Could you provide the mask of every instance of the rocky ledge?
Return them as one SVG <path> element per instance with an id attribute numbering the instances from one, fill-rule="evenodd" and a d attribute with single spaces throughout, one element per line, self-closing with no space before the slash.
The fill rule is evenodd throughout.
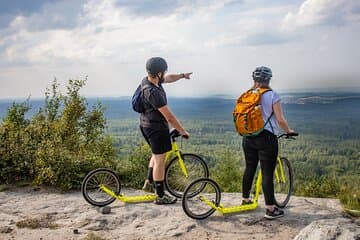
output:
<path id="1" fill-rule="evenodd" d="M 339 201 L 335 199 L 324 199 L 297 197 L 292 197 L 286 210 L 286 216 L 280 219 L 269 221 L 263 218 L 265 210 L 261 198 L 259 208 L 255 210 L 238 214 L 224 216 L 216 213 L 205 220 L 199 221 L 191 219 L 184 214 L 180 201 L 170 206 L 161 206 L 150 203 L 124 204 L 118 201 L 111 204 L 111 213 L 103 214 L 99 209 L 88 204 L 83 198 L 81 192 L 61 193 L 47 189 L 19 188 L 0 193 L 0 239 L 20 239 L 35 240 L 93 239 L 247 239 L 290 239 L 303 240 L 308 239 L 337 240 L 360 240 L 360 220 L 351 217 L 343 212 Z M 225 206 L 233 204 L 239 204 L 241 197 L 240 193 L 223 193 L 222 202 Z M 128 195 L 144 194 L 140 190 L 125 189 L 124 193 Z"/>

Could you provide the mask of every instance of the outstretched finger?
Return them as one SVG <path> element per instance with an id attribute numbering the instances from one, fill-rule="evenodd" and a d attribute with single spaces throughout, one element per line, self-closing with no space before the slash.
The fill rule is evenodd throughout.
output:
<path id="1" fill-rule="evenodd" d="M 190 76 L 194 73 L 192 72 L 188 73 L 186 73 L 184 74 L 186 79 L 190 79 Z"/>

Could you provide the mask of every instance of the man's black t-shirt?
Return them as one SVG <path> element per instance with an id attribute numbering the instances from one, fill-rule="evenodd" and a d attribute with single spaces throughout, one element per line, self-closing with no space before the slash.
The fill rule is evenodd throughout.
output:
<path id="1" fill-rule="evenodd" d="M 160 82 L 157 87 L 145 77 L 142 81 L 143 86 L 147 85 L 151 87 L 145 87 L 143 94 L 143 100 L 145 112 L 140 114 L 140 124 L 142 127 L 149 128 L 156 130 L 164 130 L 169 129 L 168 123 L 165 118 L 157 109 L 167 105 L 167 98 L 165 92 Z"/>

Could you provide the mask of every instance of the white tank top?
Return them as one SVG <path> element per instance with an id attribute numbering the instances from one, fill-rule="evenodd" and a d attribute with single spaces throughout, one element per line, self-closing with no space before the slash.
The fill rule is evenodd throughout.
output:
<path id="1" fill-rule="evenodd" d="M 262 115 L 263 119 L 266 124 L 264 128 L 265 129 L 271 132 L 276 135 L 278 135 L 280 131 L 280 129 L 275 117 L 273 113 L 273 105 L 281 100 L 279 94 L 277 93 L 273 90 L 272 90 L 263 94 L 261 98 Z M 271 117 L 269 121 L 269 119 L 270 115 Z"/>

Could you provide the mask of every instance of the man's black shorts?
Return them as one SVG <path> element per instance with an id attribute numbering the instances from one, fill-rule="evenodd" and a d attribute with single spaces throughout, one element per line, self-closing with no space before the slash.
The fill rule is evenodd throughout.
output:
<path id="1" fill-rule="evenodd" d="M 167 152 L 171 150 L 172 149 L 170 137 L 169 129 L 159 130 L 155 130 L 153 129 L 140 126 L 141 131 L 145 139 L 150 146 L 153 154 L 162 154 Z"/>

